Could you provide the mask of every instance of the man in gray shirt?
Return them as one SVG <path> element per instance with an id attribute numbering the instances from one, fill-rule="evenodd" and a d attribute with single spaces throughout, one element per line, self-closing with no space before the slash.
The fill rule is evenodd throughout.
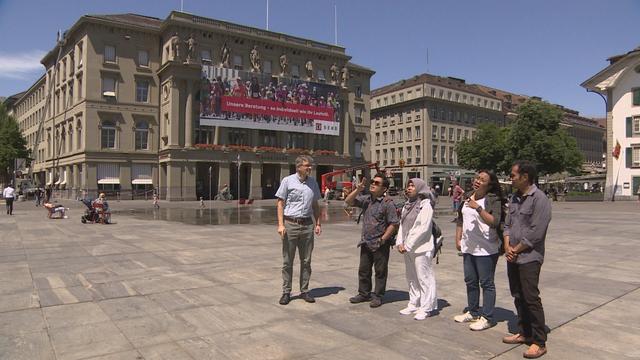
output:
<path id="1" fill-rule="evenodd" d="M 538 286 L 541 267 L 544 259 L 546 234 L 551 218 L 551 203 L 545 194 L 534 184 L 537 174 L 535 166 L 527 161 L 518 161 L 511 167 L 511 175 L 512 185 L 517 191 L 509 202 L 509 212 L 506 219 L 504 229 L 504 245 L 510 289 L 517 310 L 520 329 L 519 333 L 504 337 L 503 342 L 510 344 L 526 343 L 531 345 L 523 355 L 526 358 L 537 358 L 547 353 L 546 340 L 545 317 Z"/>
<path id="2" fill-rule="evenodd" d="M 321 235 L 320 212 L 318 201 L 321 196 L 317 182 L 309 176 L 313 167 L 313 157 L 302 155 L 296 158 L 296 173 L 288 176 L 283 179 L 276 193 L 277 203 L 278 232 L 282 240 L 283 264 L 282 272 L 283 280 L 283 292 L 279 301 L 280 305 L 287 305 L 291 299 L 290 294 L 292 287 L 293 264 L 296 250 L 299 249 L 301 266 L 300 283 L 300 297 L 310 304 L 316 301 L 308 292 L 309 281 L 311 273 L 311 258 L 314 245 L 314 235 Z"/>

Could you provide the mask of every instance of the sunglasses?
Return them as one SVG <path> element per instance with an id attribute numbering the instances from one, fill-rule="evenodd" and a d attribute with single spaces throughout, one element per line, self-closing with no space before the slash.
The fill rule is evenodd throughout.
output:
<path id="1" fill-rule="evenodd" d="M 375 180 L 370 183 L 377 186 L 381 186 L 384 184 L 381 181 Z"/>

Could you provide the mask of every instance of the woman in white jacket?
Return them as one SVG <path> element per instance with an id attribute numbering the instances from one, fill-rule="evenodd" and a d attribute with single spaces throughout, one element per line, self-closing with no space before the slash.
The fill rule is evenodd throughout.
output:
<path id="1" fill-rule="evenodd" d="M 405 192 L 408 198 L 402 210 L 401 220 L 396 241 L 397 250 L 404 255 L 406 270 L 406 276 L 409 287 L 409 304 L 399 312 L 404 315 L 409 315 L 415 313 L 414 320 L 424 320 L 437 309 L 436 283 L 434 270 L 432 266 L 434 247 L 432 235 L 432 224 L 434 200 L 433 195 L 425 182 L 417 177 L 409 180 Z"/>

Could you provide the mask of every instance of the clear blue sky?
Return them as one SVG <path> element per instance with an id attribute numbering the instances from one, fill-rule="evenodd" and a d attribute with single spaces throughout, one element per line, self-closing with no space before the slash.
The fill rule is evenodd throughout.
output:
<path id="1" fill-rule="evenodd" d="M 626 52 L 640 45 L 640 0 L 543 0 L 531 1 L 509 0 L 460 0 L 456 1 L 414 0 L 270 0 L 270 30 L 333 43 L 333 4 L 338 6 L 338 43 L 345 47 L 356 63 L 372 68 L 377 72 L 371 81 L 374 88 L 427 71 L 433 74 L 463 78 L 469 82 L 478 83 L 522 94 L 540 96 L 549 101 L 573 108 L 588 116 L 602 116 L 605 108 L 601 99 L 579 87 L 580 83 L 607 65 L 606 58 L 612 55 Z M 108 14 L 132 12 L 163 18 L 172 10 L 180 8 L 180 0 L 34 0 L 0 0 L 0 33 L 3 37 L 0 49 L 0 96 L 5 96 L 27 89 L 43 71 L 38 62 L 42 54 L 52 48 L 57 28 L 68 29 L 82 14 Z M 184 10 L 199 15 L 264 28 L 266 23 L 266 0 L 184 0 Z M 427 48 L 430 62 L 427 67 Z"/>

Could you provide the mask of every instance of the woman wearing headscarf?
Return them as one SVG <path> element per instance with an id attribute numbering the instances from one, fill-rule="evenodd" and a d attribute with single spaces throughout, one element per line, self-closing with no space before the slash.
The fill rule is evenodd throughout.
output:
<path id="1" fill-rule="evenodd" d="M 463 253 L 463 267 L 467 293 L 468 304 L 466 313 L 453 317 L 456 322 L 465 323 L 469 322 L 471 330 L 479 331 L 487 329 L 495 325 L 493 317 L 496 298 L 496 293 L 494 279 L 500 248 L 499 232 L 502 215 L 503 196 L 497 177 L 493 172 L 486 170 L 480 170 L 473 182 L 473 190 L 464 195 L 465 201 L 459 206 L 456 231 L 456 248 Z M 481 310 L 479 305 L 480 293 L 480 287 L 482 291 L 483 303 Z"/>
<path id="2" fill-rule="evenodd" d="M 433 208 L 435 200 L 427 184 L 419 178 L 411 178 L 408 183 L 405 192 L 408 198 L 402 210 L 401 219 L 396 242 L 397 250 L 404 255 L 406 270 L 406 276 L 409 287 L 409 304 L 399 312 L 404 315 L 415 314 L 414 319 L 423 320 L 437 310 L 436 281 L 432 263 L 434 248 L 432 233 Z"/>

